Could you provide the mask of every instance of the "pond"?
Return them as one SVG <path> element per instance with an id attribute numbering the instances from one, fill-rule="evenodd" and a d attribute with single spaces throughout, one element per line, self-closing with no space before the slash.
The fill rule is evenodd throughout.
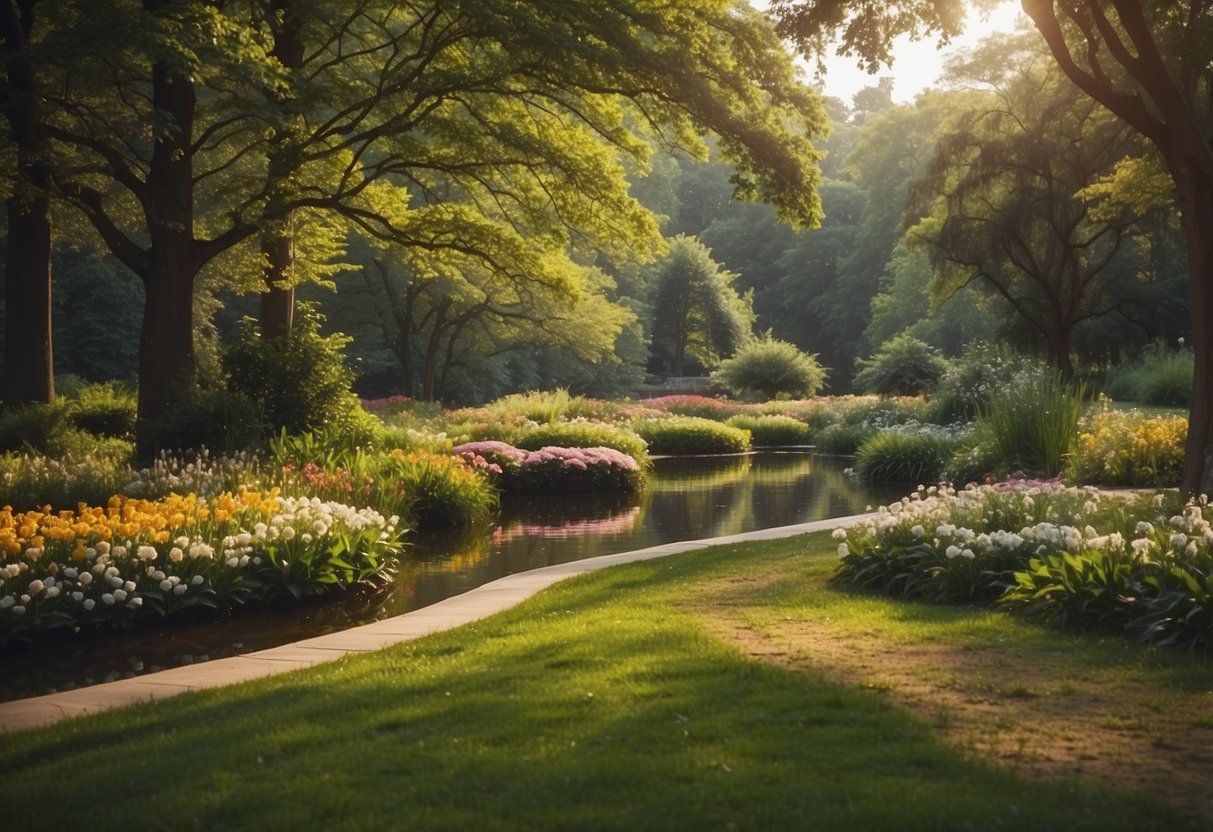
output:
<path id="1" fill-rule="evenodd" d="M 187 664 L 246 653 L 361 624 L 424 607 L 509 574 L 544 566 L 682 540 L 708 538 L 862 512 L 869 506 L 889 502 L 906 493 L 906 486 L 871 486 L 844 473 L 845 461 L 799 452 L 765 452 L 741 456 L 657 459 L 646 490 L 637 495 L 606 494 L 506 500 L 495 528 L 475 534 L 431 535 L 417 541 L 394 582 L 378 592 L 355 592 L 338 599 L 287 607 L 238 611 L 217 621 L 179 622 L 127 632 L 57 637 L 35 646 L 13 645 L 0 649 L 0 701 L 65 690 Z"/>

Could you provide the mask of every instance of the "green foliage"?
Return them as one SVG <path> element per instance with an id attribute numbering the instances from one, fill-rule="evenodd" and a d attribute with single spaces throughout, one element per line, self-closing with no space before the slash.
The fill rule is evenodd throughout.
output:
<path id="1" fill-rule="evenodd" d="M 714 382 L 722 386 L 737 397 L 764 401 L 779 398 L 802 398 L 815 396 L 825 383 L 826 372 L 817 362 L 815 356 L 804 353 L 788 342 L 767 338 L 744 346 L 730 358 L 722 362 L 712 376 Z"/>
<path id="2" fill-rule="evenodd" d="M 651 399 L 645 399 L 643 403 L 646 407 L 679 416 L 687 416 L 724 421 L 743 412 L 746 406 L 727 400 L 695 395 L 670 395 Z"/>
<path id="3" fill-rule="evenodd" d="M 421 528 L 474 527 L 484 524 L 496 513 L 498 502 L 497 493 L 484 475 L 448 454 L 436 454 L 423 451 L 390 453 L 378 470 L 384 484 L 403 496 L 408 506 L 407 516 Z"/>
<path id="4" fill-rule="evenodd" d="M 655 373 L 680 376 L 693 365 L 701 371 L 713 369 L 722 358 L 733 354 L 750 335 L 752 316 L 748 301 L 738 295 L 732 284 L 736 276 L 723 270 L 703 244 L 692 238 L 680 236 L 671 241 L 669 254 L 654 274 L 652 290 L 651 353 L 649 369 Z"/>
<path id="5" fill-rule="evenodd" d="M 811 431 L 808 425 L 797 419 L 788 416 L 776 415 L 740 415 L 729 418 L 725 423 L 729 426 L 748 431 L 751 435 L 751 444 L 755 447 L 778 447 L 801 446 L 808 444 L 811 438 Z"/>
<path id="6" fill-rule="evenodd" d="M 959 440 L 941 431 L 907 431 L 892 429 L 882 431 L 866 439 L 857 449 L 854 469 L 859 476 L 870 481 L 901 482 L 915 484 L 940 482 L 946 465 L 959 447 Z"/>
<path id="7" fill-rule="evenodd" d="M 982 411 L 978 428 L 979 434 L 990 442 L 994 454 L 1010 470 L 1018 470 L 1031 475 L 1056 476 L 1064 470 L 1067 458 L 1073 448 L 1082 411 L 1082 394 L 1054 372 L 1045 371 L 1019 375 L 1010 386 L 999 391 L 991 397 L 988 407 Z"/>
<path id="8" fill-rule="evenodd" d="M 197 451 L 205 448 L 216 452 L 229 454 L 257 448 L 265 441 L 266 429 L 262 419 L 262 411 L 258 404 L 242 393 L 223 387 L 207 385 L 192 388 L 179 398 L 177 406 L 153 425 L 152 434 L 153 446 L 163 451 Z"/>
<path id="9" fill-rule="evenodd" d="M 1077 482 L 1107 486 L 1156 487 L 1176 487 L 1182 481 L 1188 421 L 1184 416 L 1150 416 L 1137 411 L 1114 410 L 1108 407 L 1093 407 L 1084 418 L 1068 467 L 1068 475 Z"/>
<path id="10" fill-rule="evenodd" d="M 750 435 L 748 431 L 722 424 L 713 420 L 690 417 L 672 417 L 665 419 L 640 420 L 634 426 L 635 431 L 647 442 L 650 453 L 664 455 L 720 454 L 741 453 L 750 450 Z"/>
<path id="11" fill-rule="evenodd" d="M 72 428 L 69 410 L 66 403 L 61 400 L 53 404 L 33 404 L 4 411 L 0 416 L 0 452 L 25 451 L 54 455 L 66 435 Z"/>
<path id="12" fill-rule="evenodd" d="M 354 373 L 345 365 L 344 350 L 350 339 L 339 333 L 327 336 L 319 334 L 323 317 L 307 304 L 301 304 L 289 338 L 262 339 L 255 323 L 246 319 L 222 355 L 222 363 L 233 390 L 246 396 L 260 407 L 264 424 L 273 432 L 284 429 L 291 433 L 304 432 L 349 418 L 351 410 L 351 386 Z"/>
<path id="13" fill-rule="evenodd" d="M 137 401 L 134 395 L 118 384 L 111 382 L 84 387 L 69 402 L 68 408 L 71 421 L 78 428 L 97 436 L 133 439 L 135 425 Z"/>
<path id="14" fill-rule="evenodd" d="M 1142 404 L 1186 407 L 1190 404 L 1194 367 L 1194 357 L 1190 350 L 1172 351 L 1159 342 L 1145 351 L 1139 359 L 1110 370 L 1105 383 L 1105 393 L 1115 400 L 1136 402 Z"/>
<path id="15" fill-rule="evenodd" d="M 639 424 L 632 429 L 608 424 L 585 421 L 571 421 L 524 428 L 513 432 L 509 441 L 516 447 L 527 450 L 538 450 L 544 447 L 581 448 L 604 447 L 614 449 L 635 459 L 642 467 L 648 464 L 648 452 L 646 443 L 640 434 Z"/>
<path id="16" fill-rule="evenodd" d="M 938 424 L 973 421 L 988 404 L 992 396 L 1011 385 L 1017 374 L 1029 372 L 1032 365 L 1025 359 L 1017 357 L 986 342 L 974 342 L 966 347 L 961 355 L 949 362 L 935 389 L 927 409 L 928 419 Z"/>
<path id="17" fill-rule="evenodd" d="M 840 399 L 823 408 L 815 424 L 814 442 L 819 452 L 846 455 L 854 454 L 865 440 L 888 427 L 921 421 L 923 411 L 921 402 L 908 402 L 892 400 L 859 399 Z"/>
<path id="18" fill-rule="evenodd" d="M 488 410 L 500 412 L 509 416 L 544 424 L 554 423 L 565 417 L 573 410 L 581 406 L 583 399 L 579 396 L 573 398 L 565 388 L 547 392 L 531 392 L 507 395 L 485 406 Z"/>
<path id="19" fill-rule="evenodd" d="M 858 371 L 855 376 L 856 385 L 868 392 L 886 396 L 912 396 L 932 391 L 939 382 L 947 368 L 947 363 L 934 348 L 905 333 L 884 344 L 871 358 L 857 360 Z"/>

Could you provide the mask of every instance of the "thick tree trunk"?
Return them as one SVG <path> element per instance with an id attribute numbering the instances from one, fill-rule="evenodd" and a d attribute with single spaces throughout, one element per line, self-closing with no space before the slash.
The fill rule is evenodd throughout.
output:
<path id="1" fill-rule="evenodd" d="M 52 333 L 51 254 L 51 227 L 48 202 L 44 195 L 26 198 L 16 196 L 7 201 L 7 248 L 5 268 L 5 353 L 4 402 L 7 407 L 33 403 L 50 403 L 54 397 Z"/>
<path id="2" fill-rule="evenodd" d="M 1184 489 L 1189 493 L 1213 496 L 1213 172 L 1184 178 L 1177 170 L 1175 176 L 1184 223 L 1189 263 L 1192 336 L 1195 359 L 1194 376 L 1185 459 Z"/>
<path id="3" fill-rule="evenodd" d="M 139 382 L 136 433 L 136 453 L 144 462 L 156 454 L 154 424 L 166 415 L 194 381 L 193 289 L 199 268 L 194 237 L 194 203 L 191 147 L 196 97 L 192 82 L 175 74 L 164 61 L 153 67 L 153 107 L 169 117 L 171 127 L 159 136 L 154 147 L 147 177 L 147 200 L 145 205 L 150 241 L 148 266 L 143 278 L 146 296 L 139 355 Z"/>
<path id="4" fill-rule="evenodd" d="M 51 225 L 47 193 L 50 183 L 50 170 L 38 158 L 44 144 L 43 131 L 38 118 L 36 88 L 33 72 L 24 54 L 34 26 L 35 2 L 7 4 L 0 14 L 0 35 L 3 39 L 4 67 L 3 111 L 17 149 L 17 189 L 6 202 L 7 214 L 5 277 L 4 402 L 7 406 L 52 402 L 54 394 L 51 305 Z"/>

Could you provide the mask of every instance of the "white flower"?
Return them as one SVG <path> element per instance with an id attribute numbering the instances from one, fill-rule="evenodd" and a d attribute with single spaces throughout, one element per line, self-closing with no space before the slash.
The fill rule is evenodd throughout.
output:
<path id="1" fill-rule="evenodd" d="M 196 585 L 201 585 L 204 581 L 203 575 L 194 575 L 191 580 L 191 584 Z"/>
<path id="2" fill-rule="evenodd" d="M 59 586 L 51 586 L 46 588 L 45 593 L 46 597 L 51 598 L 57 597 L 61 591 Z"/>
<path id="3" fill-rule="evenodd" d="M 296 533 L 294 528 L 291 526 L 285 526 L 282 530 L 282 537 L 287 540 L 290 540 L 294 538 Z"/>
<path id="4" fill-rule="evenodd" d="M 78 581 L 80 585 L 84 586 L 88 586 L 92 583 L 93 577 L 92 573 L 88 572 L 83 572 L 85 573 L 80 574 Z"/>
<path id="5" fill-rule="evenodd" d="M 12 613 L 15 615 L 23 615 L 26 611 L 26 607 L 22 605 L 12 606 Z"/>
<path id="6" fill-rule="evenodd" d="M 837 548 L 837 553 L 839 557 L 846 557 L 849 553 L 848 546 L 844 543 L 845 544 L 840 544 Z"/>
<path id="7" fill-rule="evenodd" d="M 101 597 L 102 602 L 108 606 L 115 604 L 115 595 L 108 593 L 104 593 Z"/>
<path id="8" fill-rule="evenodd" d="M 16 604 L 16 599 L 11 595 L 7 595 L 0 599 L 0 610 L 6 610 L 12 607 Z"/>
<path id="9" fill-rule="evenodd" d="M 158 553 L 154 547 L 146 545 L 142 545 L 137 548 L 136 555 L 138 559 L 148 561 L 157 559 Z"/>
<path id="10" fill-rule="evenodd" d="M 914 538 L 918 539 L 922 539 L 925 535 L 925 531 L 924 527 L 920 524 L 913 526 L 910 531 Z"/>
<path id="11" fill-rule="evenodd" d="M 953 559 L 961 555 L 961 550 L 958 546 L 954 545 L 949 545 L 945 551 L 945 556 L 950 559 Z"/>
<path id="12" fill-rule="evenodd" d="M 239 565 L 239 558 L 235 557 L 231 557 L 226 560 L 226 565 L 230 568 L 237 568 Z"/>
<path id="13" fill-rule="evenodd" d="M 123 585 L 123 589 L 127 592 L 133 592 L 136 588 L 136 584 L 132 581 L 126 581 Z"/>
<path id="14" fill-rule="evenodd" d="M 112 596 L 115 601 L 119 603 L 125 601 L 128 596 L 128 594 L 125 590 L 121 589 L 116 589 Z"/>
<path id="15" fill-rule="evenodd" d="M 77 602 L 81 602 L 84 598 L 84 593 L 77 591 L 75 591 L 70 594 L 72 599 Z"/>
<path id="16" fill-rule="evenodd" d="M 842 528 L 835 528 L 832 533 L 832 538 L 836 541 L 845 541 L 847 534 L 846 529 Z"/>
<path id="17" fill-rule="evenodd" d="M 90 611 L 94 609 L 96 603 L 94 599 L 90 598 L 83 601 L 83 606 L 86 611 Z"/>
<path id="18" fill-rule="evenodd" d="M 966 548 L 961 551 L 960 556 L 967 559 L 971 560 L 975 558 L 975 554 L 972 549 Z"/>
<path id="19" fill-rule="evenodd" d="M 178 584 L 180 585 L 175 586 L 172 591 L 177 595 L 181 595 L 185 593 L 187 589 L 187 585 L 183 584 Z"/>
<path id="20" fill-rule="evenodd" d="M 173 584 L 167 580 L 161 580 L 159 584 L 159 588 L 164 592 L 170 592 L 173 588 Z"/>
<path id="21" fill-rule="evenodd" d="M 1177 550 L 1184 549 L 1188 543 L 1188 539 L 1186 535 L 1182 533 L 1175 533 L 1170 539 L 1170 544 L 1173 549 Z"/>
<path id="22" fill-rule="evenodd" d="M 142 606 L 143 598 L 139 596 L 136 596 L 131 598 L 129 602 L 129 606 L 137 607 Z"/>
<path id="23" fill-rule="evenodd" d="M 1154 530 L 1153 526 L 1149 522 L 1141 521 L 1136 524 L 1136 533 L 1139 535 L 1149 535 L 1153 534 Z"/>
<path id="24" fill-rule="evenodd" d="M 66 578 L 74 580 L 79 576 L 78 570 L 72 567 L 68 567 L 63 570 L 63 573 Z"/>
<path id="25" fill-rule="evenodd" d="M 28 589 L 31 596 L 36 595 L 43 591 L 45 585 L 42 580 L 36 579 L 30 582 Z"/>
<path id="26" fill-rule="evenodd" d="M 169 559 L 174 563 L 180 563 L 184 558 L 184 553 L 182 547 L 176 546 L 169 551 Z"/>

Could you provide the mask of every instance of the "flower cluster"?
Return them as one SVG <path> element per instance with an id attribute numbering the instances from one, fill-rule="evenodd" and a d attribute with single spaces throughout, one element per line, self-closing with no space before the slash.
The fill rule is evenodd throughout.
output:
<path id="1" fill-rule="evenodd" d="M 1170 486 L 1182 481 L 1185 444 L 1188 430 L 1187 419 L 1181 416 L 1147 416 L 1138 412 L 1101 409 L 1093 412 L 1080 431 L 1071 461 L 1071 467 L 1075 476 L 1083 481 L 1111 485 L 1142 486 Z"/>
<path id="2" fill-rule="evenodd" d="M 873 517 L 851 528 L 834 530 L 841 562 L 837 575 L 841 580 L 897 595 L 947 602 L 963 600 L 999 600 L 1030 615 L 1089 625 L 1117 624 L 1141 638 L 1162 643 L 1213 644 L 1213 531 L 1206 499 L 1178 507 L 1176 494 L 1103 495 L 1091 488 L 1066 487 L 1056 482 L 1019 480 L 996 485 L 971 486 L 960 492 L 944 487 L 925 489 L 878 511 Z"/>
<path id="3" fill-rule="evenodd" d="M 642 475 L 641 466 L 634 457 L 610 447 L 568 447 L 546 446 L 530 452 L 499 441 L 478 441 L 455 446 L 451 452 L 473 467 L 500 475 L 496 482 L 505 492 L 552 493 L 562 491 L 580 491 L 630 489 L 638 486 Z"/>
<path id="4" fill-rule="evenodd" d="M 9 506 L 0 511 L 0 641 L 49 629 L 125 624 L 145 617 L 162 616 L 196 604 L 218 607 L 286 593 L 297 595 L 321 592 L 329 586 L 379 580 L 394 570 L 398 536 L 396 517 L 388 520 L 377 512 L 313 498 L 289 498 L 242 488 L 205 500 L 193 494 L 173 495 L 158 501 L 113 497 L 104 508 L 81 505 L 74 511 L 13 512 Z"/>

